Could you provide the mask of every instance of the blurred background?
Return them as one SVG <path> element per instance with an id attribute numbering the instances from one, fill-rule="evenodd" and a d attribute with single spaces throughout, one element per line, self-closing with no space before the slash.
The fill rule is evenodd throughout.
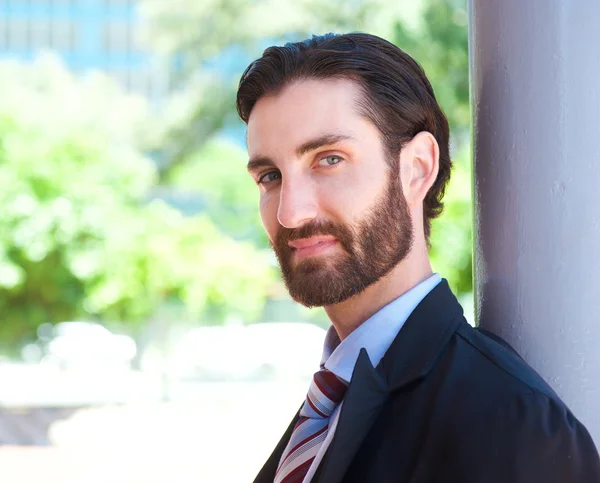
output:
<path id="1" fill-rule="evenodd" d="M 245 128 L 235 115 L 234 98 L 240 74 L 268 46 L 302 39 L 314 33 L 364 31 L 385 37 L 412 55 L 423 65 L 452 127 L 452 150 L 455 166 L 443 216 L 434 223 L 431 254 L 435 269 L 450 281 L 472 323 L 470 132 L 466 0 L 414 0 L 407 2 L 371 0 L 0 0 L 0 481 L 80 483 L 251 482 L 303 400 L 312 373 L 317 369 L 328 320 L 321 309 L 306 310 L 289 299 L 261 226 L 257 206 L 258 192 L 246 171 Z M 261 409 L 267 401 L 277 401 L 268 414 Z"/>

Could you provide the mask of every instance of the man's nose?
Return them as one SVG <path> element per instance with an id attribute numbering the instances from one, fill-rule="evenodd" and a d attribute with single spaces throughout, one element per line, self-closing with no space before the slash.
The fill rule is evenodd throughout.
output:
<path id="1" fill-rule="evenodd" d="M 286 228 L 291 229 L 297 228 L 313 220 L 317 215 L 317 205 L 314 190 L 308 182 L 298 180 L 292 181 L 288 180 L 282 182 L 280 193 L 280 201 L 278 211 L 278 220 L 281 225 Z"/>

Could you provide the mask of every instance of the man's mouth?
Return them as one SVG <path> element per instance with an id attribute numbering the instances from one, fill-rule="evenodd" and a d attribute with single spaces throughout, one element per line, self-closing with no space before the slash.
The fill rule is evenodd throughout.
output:
<path id="1" fill-rule="evenodd" d="M 288 245 L 293 251 L 296 258 L 302 258 L 317 255 L 322 253 L 333 247 L 339 243 L 335 237 L 331 236 L 317 236 L 290 241 Z"/>

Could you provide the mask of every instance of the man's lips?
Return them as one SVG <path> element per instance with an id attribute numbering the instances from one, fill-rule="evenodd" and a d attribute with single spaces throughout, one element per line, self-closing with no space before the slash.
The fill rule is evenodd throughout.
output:
<path id="1" fill-rule="evenodd" d="M 335 237 L 331 236 L 316 236 L 307 238 L 290 241 L 288 244 L 290 247 L 297 250 L 304 249 L 320 244 L 327 243 L 336 242 Z"/>
<path id="2" fill-rule="evenodd" d="M 315 255 L 320 253 L 337 244 L 338 242 L 336 238 L 332 236 L 317 236 L 313 237 L 295 240 L 289 242 L 288 245 L 293 249 L 295 256 L 301 258 L 307 256 Z"/>

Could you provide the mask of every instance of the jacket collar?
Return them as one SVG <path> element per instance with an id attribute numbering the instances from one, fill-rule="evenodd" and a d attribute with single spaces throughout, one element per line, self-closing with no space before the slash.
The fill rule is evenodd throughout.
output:
<path id="1" fill-rule="evenodd" d="M 453 334 L 463 320 L 463 310 L 444 278 L 423 300 L 414 310 L 384 356 L 378 367 L 378 371 L 383 375 L 391 391 L 395 391 L 416 380 L 425 377 L 432 367 Z"/>

